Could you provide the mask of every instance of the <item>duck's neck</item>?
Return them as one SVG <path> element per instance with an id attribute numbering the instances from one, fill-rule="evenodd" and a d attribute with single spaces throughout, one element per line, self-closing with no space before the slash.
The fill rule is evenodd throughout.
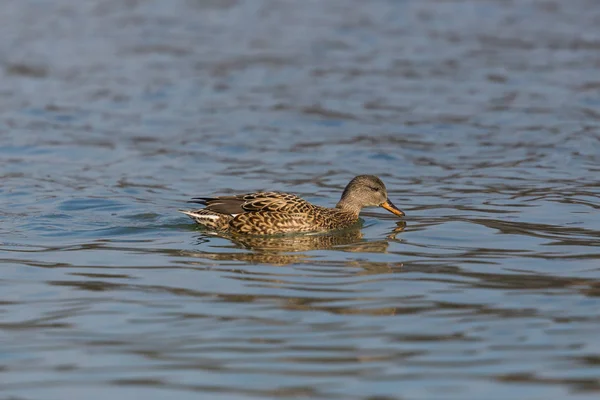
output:
<path id="1" fill-rule="evenodd" d="M 342 198 L 338 203 L 337 202 L 336 208 L 348 213 L 350 213 L 356 217 L 358 217 L 362 207 L 348 200 L 343 197 Z"/>

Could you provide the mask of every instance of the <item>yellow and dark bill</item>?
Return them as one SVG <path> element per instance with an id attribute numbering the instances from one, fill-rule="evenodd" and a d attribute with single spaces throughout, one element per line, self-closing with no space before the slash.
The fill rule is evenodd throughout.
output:
<path id="1" fill-rule="evenodd" d="M 387 210 L 396 215 L 401 217 L 405 216 L 405 213 L 399 209 L 388 199 L 383 203 L 380 206 Z"/>

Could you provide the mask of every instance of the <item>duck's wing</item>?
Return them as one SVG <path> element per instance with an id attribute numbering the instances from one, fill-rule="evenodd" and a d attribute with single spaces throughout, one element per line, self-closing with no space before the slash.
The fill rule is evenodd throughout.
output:
<path id="1" fill-rule="evenodd" d="M 234 215 L 246 212 L 242 207 L 245 201 L 244 198 L 245 195 L 239 195 L 235 196 L 206 197 L 198 197 L 194 198 L 189 202 L 201 204 L 205 206 L 204 210 L 205 210 L 221 214 Z"/>
<path id="2" fill-rule="evenodd" d="M 286 193 L 276 192 L 262 192 L 246 195 L 244 198 L 245 201 L 242 206 L 243 209 L 248 212 L 280 212 L 295 213 L 304 212 L 311 208 L 312 206 L 309 202 L 295 195 Z"/>
<path id="3" fill-rule="evenodd" d="M 312 206 L 309 202 L 295 195 L 286 193 L 276 192 L 259 192 L 233 196 L 223 196 L 211 198 L 205 197 L 201 197 L 193 198 L 192 202 L 205 205 L 205 210 L 223 214 L 234 215 L 250 212 L 276 212 L 299 213 L 308 211 Z"/>

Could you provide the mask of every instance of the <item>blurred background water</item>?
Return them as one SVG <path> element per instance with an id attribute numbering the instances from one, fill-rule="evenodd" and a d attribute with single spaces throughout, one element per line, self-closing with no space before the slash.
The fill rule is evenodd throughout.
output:
<path id="1" fill-rule="evenodd" d="M 0 19 L 0 397 L 10 399 L 307 399 L 597 399 L 600 391 L 600 8 L 595 0 L 409 0 L 403 1 L 317 0 L 3 0 Z M 350 177 L 365 173 L 381 175 L 395 204 L 407 213 L 406 224 L 382 210 L 365 212 L 363 229 L 315 238 L 226 240 L 201 231 L 177 211 L 189 197 L 264 189 L 290 191 L 322 205 L 333 206 Z"/>

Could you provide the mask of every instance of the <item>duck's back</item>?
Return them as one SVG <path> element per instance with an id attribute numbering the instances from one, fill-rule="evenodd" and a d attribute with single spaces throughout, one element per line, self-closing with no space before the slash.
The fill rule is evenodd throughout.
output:
<path id="1" fill-rule="evenodd" d="M 197 203 L 205 205 L 204 210 L 234 216 L 248 212 L 257 212 L 261 211 L 268 212 L 306 212 L 312 205 L 303 199 L 295 195 L 281 192 L 258 192 L 231 196 L 207 197 L 199 197 L 192 199 Z"/>

